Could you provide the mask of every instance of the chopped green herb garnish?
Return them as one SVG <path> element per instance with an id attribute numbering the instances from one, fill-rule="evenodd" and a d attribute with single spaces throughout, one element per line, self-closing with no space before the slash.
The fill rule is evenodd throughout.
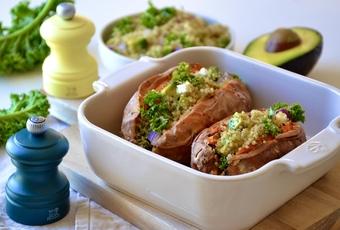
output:
<path id="1" fill-rule="evenodd" d="M 151 90 L 146 94 L 144 98 L 144 102 L 147 106 L 149 108 L 141 110 L 141 115 L 142 119 L 144 119 L 148 121 L 151 130 L 154 131 L 159 132 L 167 128 L 170 122 L 170 113 L 169 104 L 163 94 L 155 90 Z"/>
<path id="2" fill-rule="evenodd" d="M 280 133 L 280 131 L 279 127 L 275 124 L 274 124 L 273 120 L 269 118 L 265 118 L 263 121 L 265 133 L 270 135 L 275 136 Z"/>
<path id="3" fill-rule="evenodd" d="M 276 111 L 282 108 L 284 108 L 288 106 L 288 104 L 286 103 L 280 102 L 276 102 L 278 103 L 273 104 L 270 108 Z"/>
<path id="4" fill-rule="evenodd" d="M 288 105 L 287 103 L 279 102 L 278 102 L 274 104 L 269 108 L 268 113 L 269 117 L 273 117 L 279 109 L 287 107 Z"/>
<path id="5" fill-rule="evenodd" d="M 209 78 L 214 81 L 216 81 L 221 77 L 221 73 L 219 69 L 217 68 L 219 67 L 213 66 L 211 67 L 209 67 L 208 70 L 208 78 Z"/>
<path id="6" fill-rule="evenodd" d="M 190 66 L 189 64 L 185 62 L 181 62 L 173 72 L 172 75 L 172 82 L 176 84 L 177 85 L 181 84 L 187 81 L 189 81 L 190 75 L 191 75 L 190 70 Z"/>
<path id="7" fill-rule="evenodd" d="M 230 37 L 228 36 L 224 36 L 220 38 L 218 42 L 219 42 L 219 47 L 225 48 L 230 42 Z"/>
<path id="8" fill-rule="evenodd" d="M 131 17 L 125 17 L 120 20 L 116 22 L 115 26 L 113 28 L 113 34 L 118 33 L 122 35 L 126 34 L 133 31 L 135 28 L 135 26 Z"/>
<path id="9" fill-rule="evenodd" d="M 204 83 L 204 79 L 200 77 L 197 77 L 192 74 L 190 70 L 190 66 L 189 64 L 185 62 L 181 62 L 176 69 L 172 74 L 172 84 L 179 85 L 188 81 L 189 82 L 194 86 L 196 87 Z"/>
<path id="10" fill-rule="evenodd" d="M 220 160 L 219 169 L 223 170 L 228 167 L 228 163 L 227 156 L 222 155 L 220 158 Z"/>
<path id="11" fill-rule="evenodd" d="M 295 122 L 299 121 L 304 122 L 305 120 L 304 110 L 302 109 L 301 105 L 297 104 L 293 104 L 289 106 L 288 110 L 290 113 L 292 121 Z"/>
<path id="12" fill-rule="evenodd" d="M 233 79 L 240 80 L 241 82 L 241 78 L 236 74 L 230 74 L 231 78 Z"/>
<path id="13" fill-rule="evenodd" d="M 151 29 L 153 27 L 162 25 L 169 21 L 172 17 L 176 15 L 176 9 L 173 7 L 166 7 L 162 9 L 159 9 L 154 6 L 150 0 L 149 2 L 149 8 L 141 15 L 140 20 L 141 18 L 141 23 L 146 27 Z"/>
<path id="14" fill-rule="evenodd" d="M 147 49 L 148 45 L 148 41 L 144 38 L 139 38 L 141 39 L 136 39 L 138 40 L 134 41 L 133 48 L 135 51 L 142 51 Z"/>
<path id="15" fill-rule="evenodd" d="M 172 33 L 167 34 L 164 40 L 164 44 L 167 45 L 169 45 L 175 41 L 178 40 L 179 36 L 178 34 L 172 32 Z"/>
<path id="16" fill-rule="evenodd" d="M 183 33 L 177 33 L 171 32 L 165 37 L 162 49 L 162 54 L 165 55 L 170 53 L 176 50 L 189 47 L 196 46 L 197 46 L 197 44 L 191 36 L 190 38 L 187 34 Z"/>
<path id="17" fill-rule="evenodd" d="M 171 53 L 173 50 L 174 49 L 170 46 L 168 45 L 164 45 L 166 46 L 163 46 L 161 52 L 163 56 L 164 56 Z"/>
<path id="18" fill-rule="evenodd" d="M 195 41 L 190 36 L 186 34 L 182 34 L 180 37 L 180 44 L 185 48 L 195 46 L 197 45 Z"/>

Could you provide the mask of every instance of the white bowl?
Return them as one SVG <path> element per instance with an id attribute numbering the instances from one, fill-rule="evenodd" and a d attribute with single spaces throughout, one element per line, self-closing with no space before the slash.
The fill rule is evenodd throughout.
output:
<path id="1" fill-rule="evenodd" d="M 111 21 L 103 27 L 100 31 L 100 33 L 98 43 L 99 56 L 101 60 L 101 61 L 105 67 L 106 68 L 112 72 L 117 70 L 123 66 L 137 60 L 123 55 L 109 48 L 106 44 L 106 42 L 109 38 L 112 32 L 112 28 L 115 23 L 119 20 L 123 18 L 124 17 L 121 17 L 112 21 Z M 234 47 L 234 42 L 235 36 L 234 38 L 234 33 L 230 27 L 228 25 L 228 27 L 230 34 L 230 41 L 226 47 L 224 48 L 232 50 Z M 196 15 L 203 19 L 210 24 L 222 24 L 217 21 L 213 19 L 208 17 L 195 14 Z M 132 17 L 137 15 L 139 14 L 133 14 L 131 15 L 127 15 Z M 128 16 L 123 16 L 126 17 Z"/>
<path id="2" fill-rule="evenodd" d="M 125 67 L 95 84 L 97 93 L 86 99 L 80 106 L 78 117 L 83 146 L 89 163 L 94 173 L 111 186 L 190 224 L 203 229 L 248 229 L 319 178 L 332 168 L 339 158 L 340 148 L 340 90 L 334 87 L 270 65 L 262 63 L 225 49 L 204 47 L 182 49 L 161 59 L 144 58 Z M 222 70 L 237 74 L 248 85 L 253 97 L 255 107 L 267 107 L 276 102 L 283 101 L 288 103 L 299 102 L 305 108 L 306 114 L 305 130 L 308 138 L 306 142 L 281 158 L 270 162 L 254 172 L 235 176 L 217 176 L 203 173 L 153 153 L 127 141 L 120 137 L 120 127 L 124 107 L 141 82 L 148 77 L 166 70 L 182 61 L 200 63 L 206 66 L 215 65 Z M 317 96 L 318 100 L 312 100 Z"/>

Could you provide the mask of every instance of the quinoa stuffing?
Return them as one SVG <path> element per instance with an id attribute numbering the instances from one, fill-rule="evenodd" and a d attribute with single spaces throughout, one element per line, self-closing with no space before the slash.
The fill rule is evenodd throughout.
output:
<path id="1" fill-rule="evenodd" d="M 160 90 L 151 90 L 145 94 L 143 99 L 144 103 L 144 107 L 141 108 L 141 120 L 137 140 L 137 144 L 147 149 L 151 147 L 150 142 L 147 137 L 152 133 L 156 133 L 161 134 L 166 129 L 170 127 L 172 123 L 178 121 L 182 115 L 190 111 L 195 104 L 200 100 L 214 93 L 215 90 L 221 87 L 225 81 L 220 79 L 225 79 L 225 73 L 221 72 L 217 67 L 212 66 L 207 68 L 199 67 L 198 70 L 193 70 L 191 65 L 182 61 L 171 74 L 171 80 Z"/>
<path id="2" fill-rule="evenodd" d="M 216 145 L 216 152 L 220 157 L 220 168 L 223 169 L 227 167 L 229 163 L 228 161 L 233 155 L 247 153 L 258 144 L 262 144 L 269 140 L 273 139 L 279 134 L 288 131 L 292 128 L 293 122 L 299 121 L 304 122 L 305 118 L 303 109 L 300 105 L 296 104 L 289 105 L 284 103 L 277 103 L 266 110 L 253 110 L 249 113 L 243 112 L 236 112 L 228 121 L 224 126 L 224 130 L 217 138 L 213 136 L 212 144 Z"/>

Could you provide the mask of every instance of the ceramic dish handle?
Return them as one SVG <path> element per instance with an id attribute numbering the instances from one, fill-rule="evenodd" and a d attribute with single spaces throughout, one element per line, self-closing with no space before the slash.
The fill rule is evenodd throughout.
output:
<path id="1" fill-rule="evenodd" d="M 289 168 L 296 173 L 300 173 L 316 165 L 321 163 L 326 160 L 337 155 L 340 157 L 340 115 L 330 122 L 329 126 L 316 135 L 310 139 L 304 144 L 295 149 L 291 152 L 283 157 L 289 165 Z"/>
<path id="2" fill-rule="evenodd" d="M 99 92 L 103 90 L 119 84 L 120 83 L 129 80 L 129 78 L 133 78 L 137 75 L 141 73 L 145 72 L 149 69 L 154 67 L 157 66 L 157 61 L 154 59 L 146 57 L 141 57 L 139 60 L 132 63 L 126 65 L 122 68 L 107 76 L 102 78 L 99 80 L 93 82 L 93 88 L 95 92 Z"/>

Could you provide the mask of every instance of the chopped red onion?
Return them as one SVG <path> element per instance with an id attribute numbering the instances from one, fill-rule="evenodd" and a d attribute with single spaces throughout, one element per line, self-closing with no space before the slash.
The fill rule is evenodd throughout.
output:
<path id="1" fill-rule="evenodd" d="M 159 133 L 155 131 L 151 131 L 148 135 L 147 138 L 151 143 L 156 139 L 159 137 Z"/>
<path id="2" fill-rule="evenodd" d="M 174 50 L 175 51 L 181 50 L 183 48 L 179 46 L 176 46 Z"/>

